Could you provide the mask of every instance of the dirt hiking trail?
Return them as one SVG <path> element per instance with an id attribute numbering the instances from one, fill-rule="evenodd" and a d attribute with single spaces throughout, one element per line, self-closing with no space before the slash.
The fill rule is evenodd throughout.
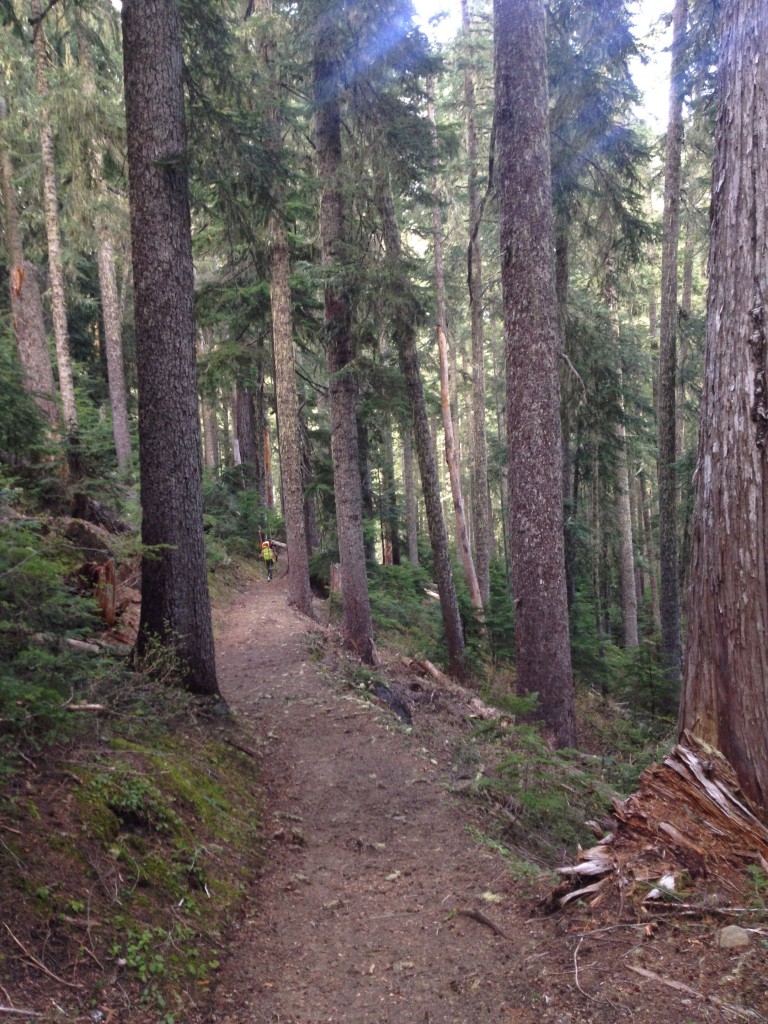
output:
<path id="1" fill-rule="evenodd" d="M 286 579 L 281 575 L 271 583 L 256 582 L 217 617 L 220 687 L 238 718 L 253 729 L 267 801 L 264 811 L 265 861 L 205 1012 L 195 1024 L 534 1024 L 626 1021 L 682 1024 L 736 1020 L 732 1012 L 632 972 L 638 965 L 661 976 L 671 972 L 689 987 L 712 968 L 696 935 L 669 935 L 674 945 L 647 943 L 650 933 L 637 923 L 603 927 L 575 916 L 540 917 L 527 884 L 512 876 L 503 857 L 477 838 L 478 808 L 451 790 L 457 778 L 455 750 L 472 725 L 433 694 L 421 693 L 409 731 L 389 709 L 360 699 L 353 689 L 334 682 L 346 664 L 336 644 L 308 620 L 286 607 Z M 729 960 L 721 962 L 722 974 L 734 966 Z"/>

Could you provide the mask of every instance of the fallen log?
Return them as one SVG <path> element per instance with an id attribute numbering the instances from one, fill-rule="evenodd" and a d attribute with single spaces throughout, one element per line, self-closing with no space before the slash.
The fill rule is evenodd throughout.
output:
<path id="1" fill-rule="evenodd" d="M 412 659 L 401 657 L 402 662 L 411 670 L 415 668 L 430 676 L 438 685 L 441 690 L 449 694 L 468 706 L 472 716 L 485 720 L 509 721 L 509 716 L 485 703 L 473 692 L 459 685 L 427 659 Z"/>

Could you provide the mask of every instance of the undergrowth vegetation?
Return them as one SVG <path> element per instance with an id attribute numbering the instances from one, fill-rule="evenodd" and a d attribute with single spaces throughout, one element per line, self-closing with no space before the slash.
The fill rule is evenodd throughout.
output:
<path id="1" fill-rule="evenodd" d="M 39 765 L 26 755 L 34 770 L 19 771 L 9 780 L 0 804 L 0 883 L 7 906 L 4 916 L 9 936 L 28 949 L 42 933 L 49 936 L 48 964 L 76 964 L 75 976 L 94 1008 L 113 998 L 116 985 L 136 1010 L 148 1010 L 153 1020 L 166 1024 L 181 1021 L 190 1000 L 197 1001 L 216 970 L 223 942 L 258 864 L 259 805 L 255 762 L 238 748 L 235 726 L 204 703 L 144 675 L 123 670 L 90 686 L 91 707 L 76 734 L 49 751 Z"/>
<path id="2" fill-rule="evenodd" d="M 94 603 L 81 597 L 70 577 L 75 565 L 60 539 L 43 520 L 11 519 L 0 523 L 0 774 L 8 771 L 20 746 L 34 749 L 68 732 L 66 702 L 85 687 L 103 668 L 70 646 L 69 641 L 84 638 L 98 628 Z"/>

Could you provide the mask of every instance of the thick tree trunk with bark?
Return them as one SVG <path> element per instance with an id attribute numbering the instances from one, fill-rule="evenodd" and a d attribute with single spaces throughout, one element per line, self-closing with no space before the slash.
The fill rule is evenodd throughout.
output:
<path id="1" fill-rule="evenodd" d="M 329 278 L 325 288 L 325 321 L 331 421 L 331 437 L 338 539 L 340 552 L 343 595 L 343 630 L 346 642 L 368 664 L 376 661 L 366 570 L 356 412 L 357 384 L 355 375 L 350 300 L 346 284 L 337 280 L 345 262 L 344 244 L 345 240 L 342 170 L 341 121 L 339 103 L 340 77 L 336 58 L 337 34 L 328 14 L 322 13 L 318 23 L 314 42 L 313 65 L 315 108 L 315 141 L 321 192 L 320 209 L 320 230 L 323 267 Z"/>
<path id="2" fill-rule="evenodd" d="M 122 10 L 124 67 L 137 354 L 142 517 L 142 541 L 148 550 L 142 561 L 142 598 L 138 648 L 143 653 L 157 638 L 176 647 L 182 663 L 185 684 L 193 693 L 218 694 L 203 534 L 200 442 L 195 357 L 195 330 L 193 312 L 193 273 L 186 158 L 180 12 L 173 0 L 124 0 Z"/>
<path id="3" fill-rule="evenodd" d="M 497 164 L 500 202 L 501 262 L 505 328 L 510 508 L 518 688 L 524 693 L 538 692 L 543 719 L 558 746 L 574 746 L 576 738 L 564 557 L 557 305 L 554 275 L 554 248 L 547 105 L 545 12 L 543 0 L 495 0 Z"/>
<path id="4" fill-rule="evenodd" d="M 492 520 L 488 479 L 488 464 L 485 422 L 485 341 L 483 321 L 483 292 L 482 253 L 479 234 L 481 208 L 478 184 L 478 145 L 475 121 L 475 88 L 469 5 L 468 0 L 461 0 L 462 30 L 466 41 L 467 51 L 465 56 L 464 85 L 468 179 L 469 229 L 468 260 L 468 278 L 472 347 L 472 502 L 474 533 L 475 567 L 483 605 L 487 606 L 490 598 L 490 562 L 492 547 Z"/>
<path id="5" fill-rule="evenodd" d="M 393 335 L 406 385 L 413 421 L 414 440 L 419 464 L 426 514 L 434 565 L 435 580 L 438 590 L 449 658 L 449 667 L 452 674 L 462 680 L 467 678 L 463 629 L 456 594 L 445 522 L 443 515 L 435 449 L 420 373 L 415 324 L 418 316 L 418 310 L 408 286 L 404 280 L 397 310 L 395 314 Z M 380 189 L 379 200 L 388 260 L 395 269 L 402 265 L 401 243 L 391 192 L 388 184 Z"/>
<path id="6" fill-rule="evenodd" d="M 720 750 L 733 765 L 742 788 L 768 819 L 768 496 L 766 362 L 768 358 L 768 231 L 765 200 L 768 190 L 768 8 L 762 0 L 726 0 L 721 13 L 718 101 L 707 311 L 707 338 L 698 457 L 688 609 L 688 636 L 680 727 Z"/>
<path id="7" fill-rule="evenodd" d="M 51 293 L 51 304 L 63 417 L 67 434 L 74 435 L 78 429 L 68 331 L 56 174 L 53 132 L 47 109 L 48 84 L 47 79 L 47 68 L 48 62 L 42 21 L 37 20 L 34 31 L 34 49 L 37 93 L 41 101 L 39 131 L 43 170 L 43 200 L 48 248 L 48 256 Z M 32 10 L 33 18 L 39 19 L 42 7 L 40 0 L 32 0 Z"/>
<path id="8" fill-rule="evenodd" d="M 682 114 L 683 94 L 684 48 L 688 8 L 687 0 L 676 0 L 673 19 L 672 65 L 665 173 L 659 365 L 658 405 L 659 547 L 661 578 L 662 653 L 665 673 L 675 682 L 680 680 L 682 656 L 681 640 L 676 509 L 677 505 L 676 450 L 676 370 L 678 245 L 680 212 L 681 158 L 683 139 L 683 121 Z"/>
<path id="9" fill-rule="evenodd" d="M 12 160 L 4 135 L 4 122 L 7 115 L 6 100 L 0 96 L 0 177 L 5 215 L 5 234 L 9 260 L 9 285 L 12 321 L 25 390 L 31 395 L 42 415 L 50 425 L 54 425 L 59 417 L 52 366 L 46 338 L 42 305 L 37 274 L 32 264 L 24 260 L 22 239 L 14 192 Z"/>
<path id="10" fill-rule="evenodd" d="M 302 450 L 296 382 L 290 287 L 290 267 L 288 241 L 284 225 L 278 214 L 272 213 L 269 222 L 269 266 L 273 341 L 283 510 L 285 522 L 289 569 L 288 584 L 288 603 L 306 615 L 312 616 L 312 596 L 310 587 L 307 539 L 304 514 L 304 493 L 302 483 Z"/>

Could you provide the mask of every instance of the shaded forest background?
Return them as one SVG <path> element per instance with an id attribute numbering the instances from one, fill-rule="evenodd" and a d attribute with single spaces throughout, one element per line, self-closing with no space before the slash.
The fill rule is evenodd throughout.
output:
<path id="1" fill-rule="evenodd" d="M 307 575 L 320 593 L 352 543 L 339 528 L 336 454 L 356 443 L 366 578 L 377 636 L 496 690 L 514 689 L 515 659 L 503 300 L 499 262 L 499 198 L 494 168 L 493 11 L 480 4 L 462 6 L 462 29 L 452 42 L 435 49 L 415 25 L 409 4 L 323 4 L 180 4 L 188 146 L 183 160 L 190 191 L 206 571 L 223 577 L 264 538 L 284 539 L 289 506 L 303 522 L 305 544 L 288 543 L 293 568 L 306 547 Z M 701 385 L 714 107 L 714 5 L 677 3 L 669 132 L 658 138 L 641 120 L 630 66 L 646 44 L 634 36 L 632 4 L 607 1 L 548 5 L 547 61 L 560 387 L 565 557 L 571 656 L 576 683 L 623 702 L 649 739 L 671 734 L 678 711 L 681 645 L 680 597 L 688 568 L 695 454 Z M 119 11 L 106 4 L 57 2 L 44 9 L 6 2 L 0 59 L 3 78 L 0 125 L 4 210 L 1 431 L 3 715 L 5 729 L 36 737 L 63 694 L 76 690 L 89 670 L 60 649 L 59 635 L 88 634 L 93 608 L 71 582 L 78 555 L 47 517 L 71 514 L 78 493 L 138 525 L 138 398 Z M 322 224 L 327 168 L 319 173 L 323 46 L 330 56 L 341 156 L 333 175 L 344 213 L 344 234 L 329 249 Z M 418 485 L 414 407 L 403 353 L 406 335 L 419 361 L 442 515 Z M 327 309 L 334 289 L 344 296 L 349 349 L 335 366 Z M 354 412 L 354 429 L 332 455 L 332 388 L 343 388 Z M 456 584 L 461 659 L 431 590 Z M 172 393 L 177 368 L 159 355 L 146 373 Z M 127 530 L 120 557 L 163 560 Z M 442 568 L 434 539 L 441 517 L 454 562 Z M 278 286 L 290 330 L 288 347 L 277 345 Z M 524 680 L 524 694 L 542 689 Z"/>

